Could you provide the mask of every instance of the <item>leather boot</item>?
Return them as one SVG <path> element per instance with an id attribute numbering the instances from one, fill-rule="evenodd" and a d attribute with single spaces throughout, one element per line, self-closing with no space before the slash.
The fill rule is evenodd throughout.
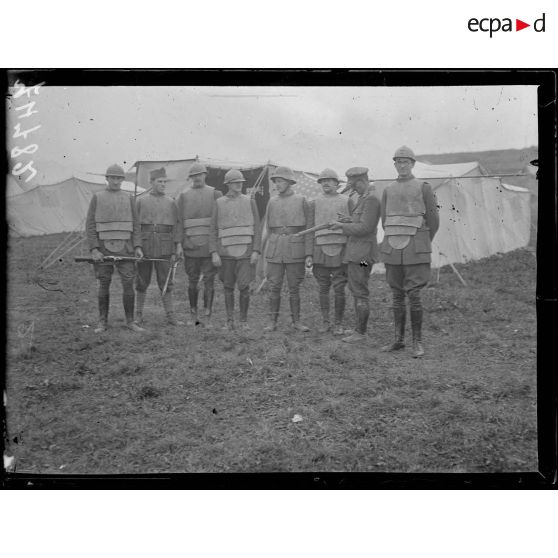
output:
<path id="1" fill-rule="evenodd" d="M 393 307 L 394 324 L 395 332 L 395 338 L 393 343 L 382 348 L 383 352 L 400 350 L 405 347 L 404 339 L 405 333 L 406 311 L 405 305 L 401 306 Z"/>
<path id="2" fill-rule="evenodd" d="M 136 291 L 136 323 L 141 324 L 143 323 L 143 312 L 145 303 L 146 295 L 146 291 Z"/>
<path id="3" fill-rule="evenodd" d="M 345 298 L 344 293 L 342 294 L 335 294 L 334 302 L 335 324 L 333 332 L 334 335 L 342 335 L 346 332 L 343 327 L 343 321 L 345 306 Z"/>
<path id="4" fill-rule="evenodd" d="M 205 324 L 204 322 L 205 327 L 210 328 L 211 326 L 211 321 L 212 309 L 214 297 L 214 285 L 207 285 L 204 289 L 204 306 Z"/>
<path id="5" fill-rule="evenodd" d="M 291 296 L 289 299 L 291 312 L 292 322 L 292 327 L 297 331 L 304 332 L 308 332 L 309 328 L 300 322 L 300 296 L 295 297 Z"/>
<path id="6" fill-rule="evenodd" d="M 134 320 L 134 294 L 130 295 L 123 295 L 122 299 L 124 308 L 125 315 L 127 327 L 131 330 L 137 332 L 142 332 L 147 331 L 138 325 Z"/>
<path id="7" fill-rule="evenodd" d="M 422 345 L 422 324 L 423 312 L 421 308 L 420 310 L 414 309 L 416 310 L 411 309 L 411 326 L 412 330 L 413 350 L 413 358 L 418 358 L 424 356 L 424 349 Z"/>
<path id="8" fill-rule="evenodd" d="M 227 324 L 226 329 L 230 330 L 234 330 L 234 290 L 230 289 L 225 289 L 224 296 Z"/>
<path id="9" fill-rule="evenodd" d="M 166 315 L 168 324 L 174 326 L 180 325 L 184 325 L 184 323 L 177 320 L 174 313 L 172 297 L 172 291 L 167 291 L 162 297 L 162 302 Z"/>
<path id="10" fill-rule="evenodd" d="M 109 299 L 109 295 L 101 295 L 98 297 L 99 319 L 99 323 L 97 327 L 94 331 L 96 333 L 100 333 L 106 331 L 108 322 Z"/>
<path id="11" fill-rule="evenodd" d="M 198 313 L 197 309 L 198 301 L 198 290 L 197 285 L 189 285 L 188 290 L 189 301 L 190 309 L 190 315 L 187 319 L 186 325 L 190 326 L 199 324 L 198 317 Z"/>
<path id="12" fill-rule="evenodd" d="M 349 336 L 342 339 L 343 342 L 350 343 L 356 343 L 363 342 L 366 338 L 366 332 L 369 315 L 369 308 L 367 303 L 361 302 L 355 302 L 355 306 L 356 320 L 357 324 L 354 332 Z"/>
<path id="13" fill-rule="evenodd" d="M 318 329 L 318 333 L 325 333 L 329 331 L 331 326 L 330 324 L 329 313 L 330 309 L 329 304 L 329 294 L 320 293 L 319 298 L 320 309 L 322 314 L 323 325 Z"/>
<path id="14" fill-rule="evenodd" d="M 281 299 L 280 296 L 271 296 L 269 301 L 270 307 L 270 321 L 269 325 L 264 328 L 264 331 L 269 332 L 277 330 L 277 323 L 279 312 Z"/>
<path id="15" fill-rule="evenodd" d="M 250 329 L 247 322 L 247 316 L 249 305 L 250 300 L 249 289 L 245 289 L 240 291 L 239 296 L 240 318 L 240 325 L 241 329 L 248 330 Z"/>

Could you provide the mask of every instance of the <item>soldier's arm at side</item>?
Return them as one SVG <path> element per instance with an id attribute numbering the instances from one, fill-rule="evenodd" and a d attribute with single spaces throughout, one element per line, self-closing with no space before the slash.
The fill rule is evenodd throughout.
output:
<path id="1" fill-rule="evenodd" d="M 423 185 L 423 196 L 426 208 L 425 219 L 426 224 L 429 228 L 430 238 L 432 241 L 439 228 L 439 214 L 436 196 L 430 184 L 426 182 Z"/>
<path id="2" fill-rule="evenodd" d="M 259 214 L 256 202 L 254 199 L 251 199 L 251 206 L 254 222 L 254 230 L 253 247 L 253 251 L 256 252 L 261 253 L 262 243 L 262 229 L 260 221 Z"/>
<path id="3" fill-rule="evenodd" d="M 381 215 L 382 227 L 385 227 L 386 213 L 387 193 L 387 189 L 383 189 L 385 190 L 382 192 L 381 205 Z"/>
<path id="4" fill-rule="evenodd" d="M 313 200 L 308 203 L 309 208 L 308 215 L 308 217 L 307 228 L 311 228 L 315 226 L 315 200 Z M 315 235 L 313 232 L 312 234 L 304 235 L 308 237 L 312 240 L 312 256 L 313 254 Z"/>
<path id="5" fill-rule="evenodd" d="M 96 209 L 97 201 L 96 195 L 93 196 L 90 202 L 86 219 L 86 233 L 89 250 L 91 251 L 100 247 L 96 229 L 95 218 Z"/>
<path id="6" fill-rule="evenodd" d="M 178 207 L 177 201 L 173 201 L 173 210 L 175 218 L 174 233 L 174 242 L 181 245 L 183 234 L 183 222 L 180 217 L 180 213 Z"/>
<path id="7" fill-rule="evenodd" d="M 141 225 L 139 221 L 138 214 L 135 201 L 133 196 L 130 196 L 130 200 L 132 211 L 133 226 L 132 241 L 134 248 L 142 248 L 141 233 Z"/>
<path id="8" fill-rule="evenodd" d="M 210 254 L 217 252 L 217 240 L 218 236 L 217 217 L 217 207 L 215 203 L 213 209 L 210 222 L 209 241 L 209 250 Z"/>
<path id="9" fill-rule="evenodd" d="M 306 222 L 305 229 L 309 228 L 312 217 L 311 216 L 311 209 L 310 204 L 307 199 L 303 196 L 303 208 Z M 305 256 L 313 256 L 313 235 L 308 234 L 304 235 L 305 249 Z"/>

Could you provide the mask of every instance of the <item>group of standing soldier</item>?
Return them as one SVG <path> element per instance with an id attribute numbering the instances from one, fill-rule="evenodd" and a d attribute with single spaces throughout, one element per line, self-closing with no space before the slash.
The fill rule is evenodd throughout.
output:
<path id="1" fill-rule="evenodd" d="M 420 292 L 430 279 L 431 243 L 439 224 L 436 199 L 429 184 L 415 178 L 412 173 L 416 157 L 408 147 L 400 147 L 392 158 L 399 177 L 383 190 L 381 202 L 371 190 L 367 167 L 353 167 L 346 171 L 349 195 L 339 193 L 340 180 L 334 170 L 326 169 L 317 177 L 323 193 L 311 202 L 293 190 L 296 179 L 292 169 L 278 166 L 270 177 L 278 193 L 268 203 L 262 228 L 255 201 L 242 193 L 244 178 L 241 172 L 233 169 L 225 174 L 226 195 L 206 184 L 207 168 L 198 162 L 191 166 L 188 175 L 193 184 L 174 201 L 164 193 L 167 177 L 164 167 L 150 173 L 151 191 L 136 202 L 120 189 L 125 173 L 118 165 L 110 166 L 106 173 L 108 188 L 92 197 L 87 218 L 87 235 L 99 285 L 99 333 L 107 328 L 110 284 L 114 268 L 119 272 L 123 288 L 123 303 L 127 326 L 134 331 L 142 331 L 144 305 L 154 266 L 168 322 L 173 325 L 184 325 L 175 318 L 172 299 L 173 269 L 182 257 L 188 278 L 189 324 L 211 325 L 215 277 L 218 273 L 224 287 L 227 329 L 234 330 L 235 285 L 239 292 L 239 326 L 248 330 L 249 287 L 255 276 L 256 265 L 265 244 L 266 276 L 270 286 L 268 331 L 276 330 L 281 304 L 282 286 L 286 275 L 292 327 L 304 333 L 310 329 L 301 322 L 300 286 L 305 276 L 305 268 L 311 267 L 318 286 L 322 324 L 318 331 L 341 336 L 345 343 L 359 343 L 365 339 L 370 313 L 368 282 L 373 265 L 381 259 L 385 264 L 387 282 L 392 289 L 395 341 L 384 350 L 398 350 L 405 347 L 406 296 L 409 300 L 414 357 L 422 357 L 422 309 Z M 344 330 L 345 292 L 347 283 L 354 301 L 355 327 L 350 331 Z M 201 276 L 203 280 L 203 314 L 198 311 L 198 293 Z M 385 237 L 379 248 L 377 242 L 377 228 L 381 217 Z M 333 324 L 330 315 L 330 291 L 333 287 L 334 297 Z"/>

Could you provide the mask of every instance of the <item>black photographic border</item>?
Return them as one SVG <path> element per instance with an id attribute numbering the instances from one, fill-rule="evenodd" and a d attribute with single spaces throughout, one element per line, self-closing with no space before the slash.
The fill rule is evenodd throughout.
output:
<path id="1" fill-rule="evenodd" d="M 469 86 L 538 85 L 538 99 L 539 200 L 538 209 L 536 310 L 537 314 L 537 392 L 538 472 L 512 473 L 340 473 L 318 472 L 288 473 L 193 473 L 130 475 L 54 475 L 6 473 L 2 467 L 2 486 L 9 489 L 262 489 L 542 489 L 553 487 L 557 483 L 558 460 L 558 377 L 556 370 L 555 346 L 558 339 L 558 283 L 555 263 L 558 252 L 557 223 L 556 133 L 557 129 L 556 97 L 558 73 L 555 69 L 244 69 L 15 69 L 2 71 L 0 77 L 4 96 L 17 79 L 28 86 L 45 81 L 47 85 L 70 86 L 184 86 L 189 85 L 222 86 L 240 85 L 263 86 Z M 6 217 L 5 196 L 0 196 L 0 214 L 2 218 L 2 259 L 5 270 L 8 232 Z M 2 281 L 1 305 L 2 335 L 6 335 L 6 276 Z M 3 427 L 2 447 L 7 439 L 6 411 L 2 404 L 0 419 Z M 2 390 L 6 387 L 6 353 L 0 379 Z M 5 175 L 8 169 L 7 150 L 2 159 Z M 0 122 L 6 134 L 5 112 L 1 111 Z"/>

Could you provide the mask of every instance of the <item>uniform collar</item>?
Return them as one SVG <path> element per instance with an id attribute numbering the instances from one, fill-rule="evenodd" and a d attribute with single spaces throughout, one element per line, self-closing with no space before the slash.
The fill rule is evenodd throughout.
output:
<path id="1" fill-rule="evenodd" d="M 397 180 L 399 182 L 407 182 L 414 179 L 415 178 L 413 174 L 411 173 L 408 177 L 402 178 L 403 177 L 398 177 Z"/>

